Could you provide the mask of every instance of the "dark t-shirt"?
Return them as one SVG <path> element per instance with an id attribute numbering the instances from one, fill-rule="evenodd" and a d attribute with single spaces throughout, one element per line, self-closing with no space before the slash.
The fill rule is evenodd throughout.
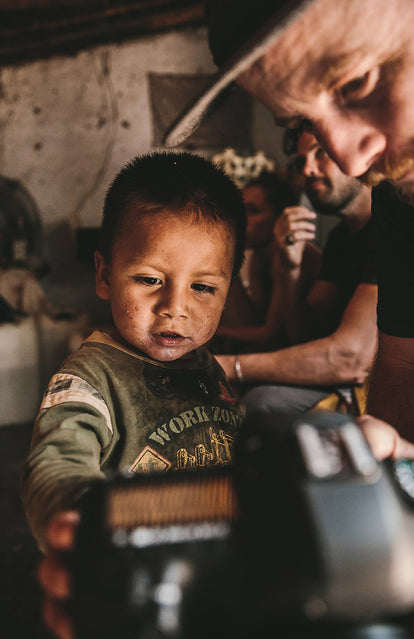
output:
<path id="1" fill-rule="evenodd" d="M 414 337 L 414 207 L 400 198 L 395 188 L 391 183 L 383 182 L 372 191 L 372 212 L 378 231 L 378 326 L 381 331 L 390 335 L 401 337 Z"/>
<path id="2" fill-rule="evenodd" d="M 376 237 L 375 226 L 372 219 L 359 232 L 351 233 L 346 224 L 342 222 L 330 232 L 323 255 L 321 269 L 318 279 L 334 283 L 338 292 L 336 313 L 339 322 L 346 307 L 354 294 L 357 287 L 360 283 L 377 284 Z"/>

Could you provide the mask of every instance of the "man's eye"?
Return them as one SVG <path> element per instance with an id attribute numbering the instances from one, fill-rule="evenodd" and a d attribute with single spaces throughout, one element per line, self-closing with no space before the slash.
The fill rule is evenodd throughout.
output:
<path id="1" fill-rule="evenodd" d="M 372 92 L 376 85 L 379 77 L 379 69 L 374 69 L 367 72 L 340 87 L 337 92 L 342 102 L 351 102 L 365 98 Z"/>
<path id="2" fill-rule="evenodd" d="M 283 125 L 287 129 L 292 132 L 295 131 L 296 133 L 296 138 L 297 140 L 304 131 L 311 133 L 313 132 L 314 126 L 311 120 L 302 116 L 298 116 L 293 118 L 287 123 Z M 295 147 L 297 145 L 297 141 L 294 144 Z"/>
<path id="3" fill-rule="evenodd" d="M 143 284 L 147 286 L 153 286 L 157 285 L 161 283 L 161 281 L 159 278 L 148 276 L 137 276 L 134 278 L 137 283 Z"/>
<path id="4" fill-rule="evenodd" d="M 320 160 L 326 157 L 327 153 L 326 152 L 322 147 L 318 147 L 315 154 L 316 159 Z"/>
<path id="5" fill-rule="evenodd" d="M 212 294 L 214 295 L 215 291 L 215 288 L 211 286 L 204 284 L 198 283 L 194 283 L 193 285 L 192 283 L 192 288 L 196 291 L 201 293 Z"/>

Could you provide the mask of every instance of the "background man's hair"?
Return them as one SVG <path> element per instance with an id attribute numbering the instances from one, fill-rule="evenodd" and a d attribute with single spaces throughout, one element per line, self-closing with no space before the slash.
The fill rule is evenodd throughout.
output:
<path id="1" fill-rule="evenodd" d="M 235 249 L 233 274 L 237 274 L 243 262 L 246 227 L 246 213 L 241 193 L 229 176 L 221 169 L 200 156 L 185 152 L 156 153 L 138 156 L 121 169 L 108 189 L 105 200 L 100 235 L 99 249 L 106 261 L 110 262 L 113 243 L 125 216 L 133 204 L 139 214 L 148 214 L 160 212 L 164 210 L 178 215 L 193 215 L 201 220 L 224 224 L 231 230 L 234 237 Z"/>
<path id="2" fill-rule="evenodd" d="M 293 128 L 285 128 L 283 136 L 283 150 L 286 155 L 290 156 L 298 152 L 298 146 L 299 140 L 302 134 L 305 129 L 305 125 L 302 124 L 297 127 Z"/>

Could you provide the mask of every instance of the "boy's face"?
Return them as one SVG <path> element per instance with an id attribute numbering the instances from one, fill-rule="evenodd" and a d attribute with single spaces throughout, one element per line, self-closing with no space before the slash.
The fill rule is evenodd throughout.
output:
<path id="1" fill-rule="evenodd" d="M 135 213 L 133 209 L 126 214 L 113 246 L 111 265 L 106 264 L 98 252 L 95 257 L 97 292 L 99 297 L 110 301 L 114 323 L 121 337 L 132 346 L 154 359 L 160 361 L 172 361 L 187 355 L 196 348 L 208 342 L 214 334 L 219 322 L 232 276 L 234 257 L 232 247 L 234 242 L 229 229 L 222 224 L 197 220 L 191 215 L 180 215 L 167 212 L 146 214 Z"/>

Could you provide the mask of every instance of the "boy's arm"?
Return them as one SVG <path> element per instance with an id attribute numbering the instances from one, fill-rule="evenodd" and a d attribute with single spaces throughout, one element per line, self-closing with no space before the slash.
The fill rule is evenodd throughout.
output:
<path id="1" fill-rule="evenodd" d="M 101 450 L 109 444 L 110 437 L 104 417 L 92 406 L 69 402 L 41 411 L 36 421 L 31 452 L 25 461 L 22 477 L 22 500 L 25 513 L 33 533 L 41 549 L 45 548 L 44 534 L 46 526 L 54 513 L 73 507 L 80 496 L 93 480 L 101 479 L 105 476 L 100 469 Z"/>

